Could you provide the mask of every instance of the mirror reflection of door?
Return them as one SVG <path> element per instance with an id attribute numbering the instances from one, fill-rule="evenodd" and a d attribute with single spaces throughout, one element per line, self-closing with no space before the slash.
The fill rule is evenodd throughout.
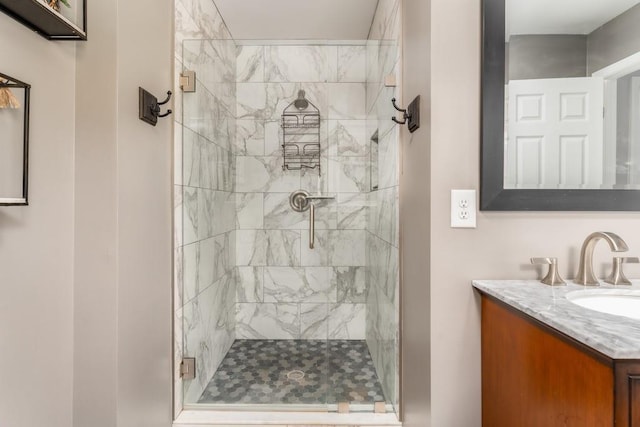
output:
<path id="1" fill-rule="evenodd" d="M 504 187 L 514 189 L 575 189 L 640 188 L 640 25 L 640 0 L 536 0 L 507 0 L 506 44 L 505 121 L 505 146 Z"/>
<path id="2" fill-rule="evenodd" d="M 599 188 L 603 181 L 602 169 L 603 133 L 603 80 L 599 78 L 584 78 L 515 80 L 509 82 L 508 89 L 509 121 L 506 154 L 507 163 L 506 178 L 510 188 Z"/>

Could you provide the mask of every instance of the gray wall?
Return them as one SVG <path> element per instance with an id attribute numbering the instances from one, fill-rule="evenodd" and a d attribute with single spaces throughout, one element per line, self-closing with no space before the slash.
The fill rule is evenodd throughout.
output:
<path id="1" fill-rule="evenodd" d="M 509 58 L 508 75 L 510 80 L 577 77 L 585 77 L 587 60 L 586 50 L 587 44 L 587 37 L 578 35 L 515 35 L 510 37 L 507 56 Z"/>
<path id="2" fill-rule="evenodd" d="M 590 34 L 587 41 L 588 55 L 588 61 L 587 70 L 589 75 L 603 68 L 640 51 L 640 13 L 640 4 L 635 6 L 623 14 L 610 21 Z"/>
<path id="3" fill-rule="evenodd" d="M 403 88 L 402 105 L 420 93 L 422 99 L 421 128 L 411 135 L 403 126 L 401 137 L 400 208 L 400 226 L 402 327 L 402 388 L 401 401 L 404 417 L 404 425 L 408 427 L 449 426 L 466 425 L 463 423 L 431 423 L 431 382 L 432 375 L 431 324 L 431 215 L 431 125 L 431 51 L 433 26 L 439 26 L 438 21 L 431 21 L 432 7 L 438 1 L 426 0 L 403 0 L 403 45 Z M 453 31 L 450 37 L 458 39 L 458 35 Z M 439 0 L 445 5 L 451 0 Z"/>
<path id="4" fill-rule="evenodd" d="M 636 23 L 640 22 L 640 5 L 637 5 L 610 21 L 586 36 L 578 35 L 512 35 L 507 43 L 508 73 L 509 80 L 547 78 L 584 77 L 635 53 L 640 51 L 640 26 Z"/>
<path id="5" fill-rule="evenodd" d="M 172 2 L 148 0 L 132 2 L 119 0 L 111 2 L 89 2 L 89 41 L 78 47 L 77 109 L 65 115 L 76 128 L 75 172 L 75 283 L 72 301 L 75 308 L 74 319 L 73 371 L 63 371 L 66 377 L 74 378 L 74 426 L 111 427 L 171 426 L 171 315 L 171 147 L 172 119 L 161 120 L 155 128 L 138 120 L 138 85 L 161 97 L 172 86 Z M 139 15 L 148 18 L 143 27 L 139 25 Z"/>
<path id="6" fill-rule="evenodd" d="M 431 235 L 417 223 L 404 217 L 404 239 L 416 234 L 429 241 L 431 255 L 426 254 L 417 236 L 405 252 L 405 289 L 417 289 L 430 286 L 431 328 L 431 398 L 432 426 L 481 427 L 480 310 L 478 297 L 471 288 L 472 279 L 539 279 L 543 273 L 529 264 L 530 256 L 558 256 L 562 276 L 570 278 L 575 275 L 580 244 L 591 231 L 609 230 L 620 234 L 628 242 L 632 253 L 640 253 L 640 217 L 637 213 L 579 212 L 479 212 L 478 229 L 450 229 L 450 190 L 458 188 L 479 188 L 480 162 L 480 4 L 477 0 L 431 0 L 431 76 L 424 70 L 425 66 L 407 66 L 406 80 L 420 82 L 419 86 L 408 85 L 406 93 L 413 97 L 420 90 L 425 97 L 425 115 L 431 107 L 430 147 L 428 136 L 414 136 L 414 150 L 428 149 L 429 153 L 415 161 L 422 164 L 423 170 L 409 169 L 407 164 L 413 160 L 405 153 L 404 182 L 422 183 L 430 193 L 431 207 L 418 217 L 429 223 Z M 415 61 L 409 53 L 416 51 L 412 44 L 419 40 L 421 55 L 427 55 L 429 35 L 422 33 L 406 40 L 405 61 Z M 607 273 L 611 254 L 604 246 L 596 250 L 596 271 L 601 276 Z M 430 276 L 420 278 L 410 270 L 416 267 L 416 251 L 422 251 L 422 263 L 428 256 L 431 266 Z M 640 265 L 628 265 L 628 277 L 640 277 Z M 409 342 L 404 351 L 420 352 L 425 350 Z M 411 15 L 420 10 L 419 0 L 407 1 L 412 6 Z M 415 375 L 410 369 L 419 367 L 414 364 L 406 364 L 404 377 Z M 417 24 L 409 17 L 407 32 Z M 432 92 L 430 97 L 425 86 L 429 80 Z M 414 311 L 415 321 L 421 320 L 419 312 Z M 410 402 L 417 398 L 417 394 L 406 397 Z M 404 200 L 403 210 L 412 202 Z M 429 363 L 428 356 L 423 355 L 423 363 Z M 416 298 L 427 300 L 426 296 L 418 294 Z M 452 39 L 457 42 L 452 50 Z M 413 408 L 418 414 L 421 408 Z M 427 127 L 420 132 L 429 132 Z"/>
<path id="7" fill-rule="evenodd" d="M 71 425 L 73 352 L 73 170 L 75 67 L 75 43 L 49 42 L 0 12 L 0 71 L 32 85 L 30 124 L 30 207 L 0 207 L 0 343 L 0 425 L 15 427 L 47 426 L 64 427 Z"/>

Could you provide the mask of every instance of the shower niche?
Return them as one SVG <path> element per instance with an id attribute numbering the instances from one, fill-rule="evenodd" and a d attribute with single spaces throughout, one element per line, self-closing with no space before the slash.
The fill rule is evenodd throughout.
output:
<path id="1" fill-rule="evenodd" d="M 181 106 L 175 118 L 177 140 L 175 281 L 176 367 L 184 357 L 196 359 L 196 378 L 183 381 L 176 370 L 176 413 L 185 410 L 346 412 L 395 415 L 399 401 L 399 292 L 397 127 L 391 126 L 390 100 L 398 89 L 384 87 L 384 77 L 400 69 L 397 45 L 399 3 L 394 0 L 377 11 L 371 39 L 326 41 L 233 39 L 216 9 L 206 9 L 221 23 L 217 33 L 202 39 L 189 39 L 193 32 L 182 34 L 176 65 L 178 71 L 194 71 L 198 79 L 195 93 L 175 91 Z M 314 233 L 310 233 L 309 214 L 291 208 L 289 196 L 302 188 L 314 198 Z M 374 150 L 370 138 L 376 129 L 379 137 Z M 188 13 L 198 14 L 202 11 L 196 7 Z"/>

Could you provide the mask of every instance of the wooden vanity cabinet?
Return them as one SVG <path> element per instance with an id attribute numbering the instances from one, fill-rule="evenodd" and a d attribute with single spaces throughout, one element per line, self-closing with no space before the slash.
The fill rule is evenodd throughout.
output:
<path id="1" fill-rule="evenodd" d="M 482 418 L 484 427 L 553 427 L 640 427 L 640 360 L 613 360 L 490 296 L 482 294 Z"/>

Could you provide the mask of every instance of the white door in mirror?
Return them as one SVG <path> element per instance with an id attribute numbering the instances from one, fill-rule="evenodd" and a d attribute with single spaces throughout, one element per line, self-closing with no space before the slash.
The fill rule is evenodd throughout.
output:
<path id="1" fill-rule="evenodd" d="M 599 189 L 603 181 L 603 79 L 598 77 L 513 80 L 508 84 L 508 132 L 506 150 L 506 169 L 505 188 L 537 188 L 556 189 L 560 188 L 581 189 L 586 188 Z"/>
<path id="2" fill-rule="evenodd" d="M 451 228 L 476 228 L 476 190 L 451 190 Z"/>

